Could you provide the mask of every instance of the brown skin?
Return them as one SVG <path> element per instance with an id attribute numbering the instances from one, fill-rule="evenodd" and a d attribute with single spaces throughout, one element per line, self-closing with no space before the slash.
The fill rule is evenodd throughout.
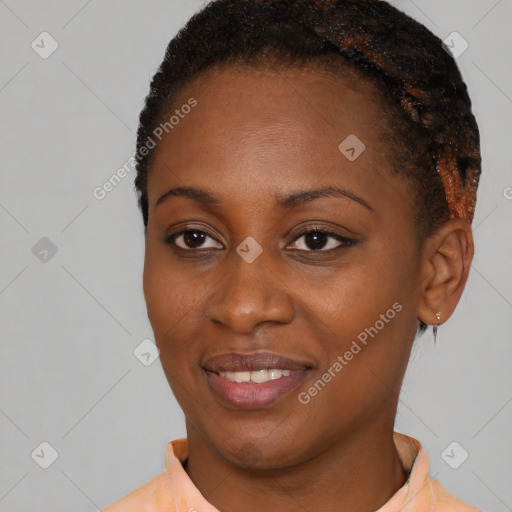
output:
<path id="1" fill-rule="evenodd" d="M 442 311 L 442 324 L 452 313 L 462 293 L 474 252 L 470 224 L 461 220 L 449 221 L 420 247 L 413 222 L 415 212 L 406 178 L 391 175 L 392 154 L 379 138 L 379 106 L 371 102 L 371 88 L 360 82 L 358 92 L 347 83 L 319 71 L 291 69 L 276 72 L 229 68 L 207 72 L 181 92 L 174 105 L 176 109 L 193 96 L 199 103 L 158 146 L 148 183 L 149 212 L 144 273 L 144 290 L 148 312 L 166 376 L 186 418 L 189 453 L 186 471 L 205 498 L 222 512 L 274 510 L 291 511 L 375 511 L 407 481 L 392 438 L 399 392 L 419 319 L 429 324 L 436 323 L 435 312 Z M 224 405 L 210 389 L 202 366 L 210 357 L 229 352 L 269 352 L 309 363 L 312 369 L 298 389 L 268 408 L 246 411 Z M 298 401 L 298 392 L 307 391 L 367 327 L 373 325 L 397 301 L 404 308 L 305 406 Z M 275 196 L 325 185 L 336 185 L 364 199 L 372 210 L 347 197 L 322 197 L 288 210 L 275 206 Z M 155 208 L 156 200 L 172 186 L 194 186 L 218 195 L 222 202 L 212 207 L 185 197 L 172 197 Z M 303 230 L 315 226 L 328 227 L 332 233 L 354 239 L 355 245 L 343 246 L 334 238 L 327 238 L 316 252 Z M 352 163 L 341 154 L 337 145 L 353 132 L 366 144 L 366 151 Z M 209 232 L 200 251 L 180 236 L 172 246 L 164 241 L 170 235 L 190 228 Z M 238 245 L 250 235 L 263 247 L 263 253 L 250 265 L 235 252 Z"/>

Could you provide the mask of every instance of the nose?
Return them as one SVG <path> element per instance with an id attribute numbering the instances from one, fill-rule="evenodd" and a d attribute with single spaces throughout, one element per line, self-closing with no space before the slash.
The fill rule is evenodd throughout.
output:
<path id="1" fill-rule="evenodd" d="M 251 263 L 247 262 L 235 252 L 224 263 L 226 267 L 226 274 L 217 285 L 207 304 L 206 315 L 212 321 L 222 325 L 234 332 L 241 334 L 250 334 L 256 325 L 266 322 L 285 324 L 291 322 L 294 316 L 294 312 L 290 290 L 278 275 L 276 269 L 271 269 L 268 262 L 268 257 L 262 255 Z"/>

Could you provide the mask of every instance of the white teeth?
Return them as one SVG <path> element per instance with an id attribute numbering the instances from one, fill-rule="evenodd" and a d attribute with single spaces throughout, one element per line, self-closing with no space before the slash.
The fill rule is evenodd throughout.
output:
<path id="1" fill-rule="evenodd" d="M 288 376 L 292 373 L 297 373 L 284 369 L 261 369 L 263 370 L 239 372 L 220 371 L 219 375 L 231 381 L 240 383 L 241 382 L 250 382 L 258 384 Z"/>
<path id="2" fill-rule="evenodd" d="M 256 383 L 260 383 L 267 382 L 269 379 L 269 373 L 267 369 L 261 369 L 263 370 L 253 371 L 251 373 L 251 381 Z"/>
<path id="3" fill-rule="evenodd" d="M 272 369 L 268 371 L 269 379 L 269 380 L 273 380 L 278 379 L 283 375 L 282 370 L 276 369 Z"/>
<path id="4" fill-rule="evenodd" d="M 234 378 L 235 382 L 249 382 L 251 379 L 251 372 L 247 372 L 249 371 L 245 372 L 239 372 L 233 373 Z"/>

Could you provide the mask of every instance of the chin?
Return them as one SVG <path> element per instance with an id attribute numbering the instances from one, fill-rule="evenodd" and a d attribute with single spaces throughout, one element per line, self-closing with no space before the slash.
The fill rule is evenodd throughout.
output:
<path id="1" fill-rule="evenodd" d="M 233 437 L 228 440 L 224 440 L 219 444 L 215 442 L 215 447 L 222 457 L 234 466 L 242 469 L 260 471 L 280 469 L 294 465 L 297 461 L 294 460 L 296 441 L 290 441 L 290 446 L 279 438 L 265 435 L 263 439 L 247 438 L 235 438 Z"/>

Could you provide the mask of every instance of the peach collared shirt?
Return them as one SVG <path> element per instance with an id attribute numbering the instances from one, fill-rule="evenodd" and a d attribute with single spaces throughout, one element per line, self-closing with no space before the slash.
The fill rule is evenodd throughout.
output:
<path id="1" fill-rule="evenodd" d="M 139 488 L 105 509 L 102 512 L 220 512 L 205 499 L 188 476 L 182 465 L 188 456 L 188 445 L 187 438 L 168 442 L 166 454 L 166 470 Z M 428 456 L 418 440 L 394 431 L 393 438 L 404 470 L 409 476 L 405 483 L 377 512 L 483 512 L 449 495 L 437 480 L 430 477 Z"/>

